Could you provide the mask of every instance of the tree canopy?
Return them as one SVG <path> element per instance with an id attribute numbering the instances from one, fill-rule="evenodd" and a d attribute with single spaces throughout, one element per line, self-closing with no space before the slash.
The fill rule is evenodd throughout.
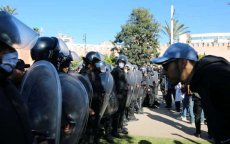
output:
<path id="1" fill-rule="evenodd" d="M 158 39 L 159 37 L 159 33 L 160 29 L 159 28 L 160 24 L 155 20 L 153 14 L 150 13 L 147 9 L 143 8 L 135 8 L 137 9 L 133 9 L 132 13 L 131 13 L 127 23 L 121 26 L 121 30 L 115 37 L 115 41 L 113 42 L 117 43 L 122 44 L 122 53 L 126 55 L 131 63 L 133 64 L 140 65 L 138 66 L 148 63 L 150 58 L 155 57 L 159 55 L 158 51 L 159 43 Z"/>
<path id="2" fill-rule="evenodd" d="M 115 66 L 116 60 L 115 56 L 113 54 L 109 55 L 111 56 L 105 55 L 105 61 L 104 59 L 105 62 L 114 66 Z"/>

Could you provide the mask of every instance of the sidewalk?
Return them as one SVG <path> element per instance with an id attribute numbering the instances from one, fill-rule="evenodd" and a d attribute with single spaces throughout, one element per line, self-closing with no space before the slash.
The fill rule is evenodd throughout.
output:
<path id="1" fill-rule="evenodd" d="M 195 124 L 193 125 L 190 123 L 179 120 L 180 114 L 178 114 L 174 111 L 164 108 L 164 104 L 161 104 L 161 107 L 158 109 L 154 109 L 144 108 L 144 114 L 137 114 L 135 115 L 137 119 L 140 119 L 138 121 L 128 122 L 128 126 L 127 127 L 129 131 L 129 135 L 138 136 L 160 137 L 164 138 L 179 139 L 186 139 L 192 141 L 195 143 L 196 140 L 208 140 L 207 127 L 207 125 L 202 125 L 201 128 L 202 132 L 201 133 L 201 138 L 198 138 L 192 135 L 195 131 Z"/>

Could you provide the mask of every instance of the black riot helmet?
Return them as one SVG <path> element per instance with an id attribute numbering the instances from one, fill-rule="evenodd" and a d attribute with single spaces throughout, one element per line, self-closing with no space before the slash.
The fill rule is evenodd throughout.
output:
<path id="1" fill-rule="evenodd" d="M 147 71 L 146 69 L 147 73 L 152 73 L 153 71 L 152 67 L 148 66 L 147 67 Z"/>
<path id="2" fill-rule="evenodd" d="M 59 39 L 58 40 L 58 44 L 55 51 L 58 51 L 54 53 L 53 59 L 55 67 L 60 71 L 62 71 L 64 67 L 65 68 L 66 68 L 70 66 L 71 61 L 73 61 L 72 54 L 71 56 L 71 51 L 69 50 L 67 46 L 64 42 L 63 40 Z"/>
<path id="3" fill-rule="evenodd" d="M 130 63 L 128 61 L 125 65 L 125 68 L 126 66 L 128 70 L 133 71 L 133 65 Z"/>
<path id="4" fill-rule="evenodd" d="M 8 13 L 4 11 L 0 11 L 0 51 L 6 49 L 20 49 L 24 48 L 30 49 L 35 44 L 38 37 L 38 34 L 30 28 L 13 16 Z"/>
<path id="5" fill-rule="evenodd" d="M 143 66 L 143 67 L 140 68 L 140 70 L 142 73 L 143 74 L 147 72 L 147 68 Z"/>
<path id="6" fill-rule="evenodd" d="M 128 61 L 127 56 L 123 55 L 119 55 L 119 56 L 116 61 L 117 64 L 121 61 L 125 63 L 125 65 Z"/>
<path id="7" fill-rule="evenodd" d="M 133 65 L 133 70 L 138 70 L 138 66 L 137 65 Z"/>
<path id="8" fill-rule="evenodd" d="M 83 59 L 86 65 L 89 64 L 94 64 L 99 61 L 101 61 L 101 57 L 99 53 L 94 51 L 91 51 L 87 53 L 85 57 L 83 57 Z"/>
<path id="9" fill-rule="evenodd" d="M 72 60 L 73 62 L 73 58 L 71 52 L 72 51 L 69 51 L 69 55 L 65 56 L 66 55 L 61 55 L 59 56 L 60 66 L 60 70 L 62 70 L 64 68 L 69 68 L 71 63 Z"/>
<path id="10" fill-rule="evenodd" d="M 54 53 L 55 50 L 57 46 L 58 40 L 57 38 L 53 37 L 40 37 L 35 45 L 31 50 L 31 55 L 32 59 L 36 61 L 43 60 L 52 61 L 52 60 Z"/>
<path id="11" fill-rule="evenodd" d="M 67 46 L 62 40 L 55 37 L 40 37 L 37 42 L 35 46 L 31 49 L 31 56 L 33 60 L 37 61 L 42 60 L 46 60 L 50 62 L 55 66 L 58 71 L 62 71 L 63 66 L 64 67 L 68 67 L 69 66 L 65 66 L 72 61 L 72 58 L 69 50 Z"/>

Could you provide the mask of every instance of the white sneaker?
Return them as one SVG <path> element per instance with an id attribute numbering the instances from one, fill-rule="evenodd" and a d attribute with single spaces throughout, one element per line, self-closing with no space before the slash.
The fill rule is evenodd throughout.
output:
<path id="1" fill-rule="evenodd" d="M 186 117 L 181 116 L 181 120 L 187 122 L 187 121 Z"/>

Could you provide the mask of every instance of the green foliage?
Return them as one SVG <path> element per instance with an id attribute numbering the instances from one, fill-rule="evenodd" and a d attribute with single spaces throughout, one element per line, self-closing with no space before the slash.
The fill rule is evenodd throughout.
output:
<path id="1" fill-rule="evenodd" d="M 198 58 L 199 60 L 201 59 L 206 55 L 204 54 L 198 54 Z"/>
<path id="2" fill-rule="evenodd" d="M 159 28 L 160 24 L 155 20 L 153 16 L 147 9 L 143 8 L 138 8 L 133 10 L 131 14 L 129 19 L 125 25 L 121 26 L 122 30 L 117 34 L 115 38 L 116 38 L 114 42 L 117 43 L 122 44 L 122 53 L 126 55 L 132 64 L 141 65 L 148 63 L 150 58 L 155 57 L 159 55 L 158 49 L 159 45 L 158 36 L 159 38 Z"/>
<path id="3" fill-rule="evenodd" d="M 40 34 L 40 29 L 38 27 L 34 27 L 33 29 L 36 33 Z"/>
<path id="4" fill-rule="evenodd" d="M 116 60 L 115 56 L 113 55 L 109 55 L 111 56 L 106 55 L 105 58 L 104 62 L 105 60 L 105 62 L 114 66 L 115 66 Z"/>
<path id="5" fill-rule="evenodd" d="M 115 138 L 114 140 L 116 144 L 195 144 L 193 143 L 202 144 L 211 144 L 211 142 L 204 140 L 200 139 L 200 140 L 181 139 L 181 138 L 176 139 L 164 138 L 151 137 L 139 136 L 135 136 L 123 135 L 121 139 L 119 139 Z M 102 139 L 100 140 L 100 144 L 108 144 L 108 142 Z"/>
<path id="6" fill-rule="evenodd" d="M 72 61 L 70 67 L 71 70 L 75 70 L 82 62 L 82 60 L 78 60 L 80 61 Z"/>
<path id="7" fill-rule="evenodd" d="M 5 5 L 7 6 L 2 6 L 0 9 L 0 11 L 5 11 L 9 13 L 10 14 L 15 15 L 19 14 L 16 12 L 16 9 L 11 7 L 10 5 Z"/>
<path id="8" fill-rule="evenodd" d="M 175 19 L 173 19 L 174 23 L 173 24 L 173 40 L 178 40 L 180 35 L 185 34 L 191 32 L 187 30 L 189 28 L 187 27 L 183 24 L 180 23 L 179 20 Z M 165 22 L 165 26 L 162 27 L 162 32 L 166 35 L 167 35 L 169 39 L 169 43 L 170 43 L 171 31 L 170 23 L 169 22 Z"/>

